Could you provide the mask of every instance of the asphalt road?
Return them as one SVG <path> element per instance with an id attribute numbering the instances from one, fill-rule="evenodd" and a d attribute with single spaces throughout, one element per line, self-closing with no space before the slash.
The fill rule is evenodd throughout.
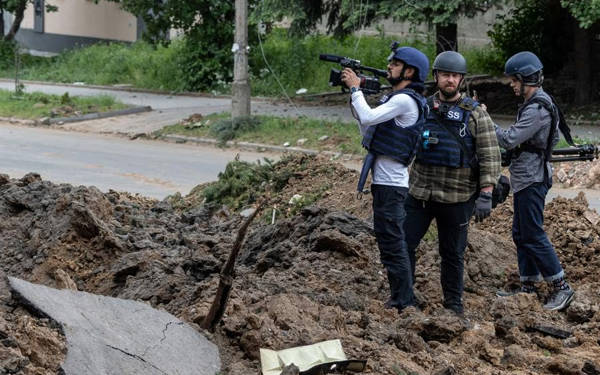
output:
<path id="1" fill-rule="evenodd" d="M 277 159 L 277 155 L 190 145 L 138 140 L 134 141 L 105 134 L 120 134 L 133 135 L 146 134 L 183 119 L 194 113 L 208 114 L 230 110 L 231 102 L 228 98 L 155 94 L 74 86 L 35 84 L 26 84 L 25 91 L 30 92 L 37 91 L 61 95 L 66 92 L 73 96 L 112 95 L 122 102 L 134 105 L 150 105 L 154 110 L 146 113 L 68 124 L 62 126 L 72 132 L 40 128 L 29 128 L 0 123 L 0 173 L 6 173 L 16 179 L 31 171 L 39 172 L 45 180 L 75 184 L 93 185 L 104 191 L 111 189 L 136 193 L 160 199 L 176 192 L 186 194 L 197 184 L 216 180 L 217 176 L 239 152 L 241 160 L 254 161 L 266 157 Z M 283 103 L 273 103 L 263 100 L 252 100 L 252 113 L 265 113 L 286 116 L 302 116 L 353 121 L 346 106 L 320 106 L 316 105 L 297 107 Z M 572 128 L 574 134 L 594 139 L 600 139 L 600 127 L 578 126 Z M 585 190 L 590 206 L 600 211 L 600 192 L 593 190 Z M 552 188 L 548 200 L 558 195 L 573 197 L 579 190 Z M 14 82 L 0 80 L 0 88 L 14 89 Z M 505 127 L 511 121 L 503 116 L 496 121 Z M 354 163 L 348 167 L 359 168 Z"/>
<path id="2" fill-rule="evenodd" d="M 175 123 L 195 113 L 205 114 L 218 113 L 231 110 L 231 99 L 226 97 L 171 95 L 126 91 L 107 88 L 92 88 L 81 86 L 69 86 L 56 84 L 35 84 L 25 83 L 25 92 L 33 92 L 37 91 L 52 94 L 61 95 L 68 91 L 71 96 L 91 96 L 103 94 L 112 96 L 124 103 L 141 106 L 151 106 L 154 111 L 133 115 L 116 117 L 111 119 L 93 120 L 80 123 L 67 124 L 65 128 L 87 132 L 124 134 L 131 135 L 146 134 Z M 347 106 L 297 105 L 279 101 L 275 102 L 257 98 L 253 98 L 251 108 L 253 114 L 268 114 L 282 116 L 304 116 L 308 117 L 351 122 L 355 122 Z M 578 125 L 570 123 L 573 135 L 593 140 L 600 140 L 600 126 Z M 508 126 L 513 123 L 513 118 L 509 116 L 496 116 L 492 114 L 493 120 L 501 126 Z M 6 79 L 0 79 L 0 89 L 14 90 L 14 82 Z"/>
<path id="3" fill-rule="evenodd" d="M 109 190 L 125 191 L 159 199 L 179 191 L 185 195 L 197 184 L 216 180 L 219 172 L 223 171 L 227 163 L 239 155 L 240 160 L 251 161 L 262 160 L 265 156 L 275 160 L 279 155 L 241 151 L 237 151 L 162 142 L 138 140 L 132 141 L 120 137 L 96 134 L 88 134 L 1 124 L 0 129 L 0 173 L 4 173 L 13 178 L 19 178 L 30 172 L 37 172 L 45 179 L 57 183 L 67 183 L 75 185 L 93 185 L 105 192 Z"/>

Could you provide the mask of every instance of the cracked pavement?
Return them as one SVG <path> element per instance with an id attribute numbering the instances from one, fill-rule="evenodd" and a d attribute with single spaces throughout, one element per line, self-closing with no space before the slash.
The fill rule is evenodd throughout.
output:
<path id="1" fill-rule="evenodd" d="M 163 375 L 168 374 L 191 375 L 212 375 L 218 372 L 221 366 L 218 348 L 193 328 L 167 312 L 154 309 L 150 306 L 140 302 L 96 295 L 72 290 L 59 290 L 9 277 L 10 287 L 35 310 L 41 312 L 57 322 L 62 328 L 67 340 L 68 351 L 62 369 L 66 375 L 96 374 Z"/>

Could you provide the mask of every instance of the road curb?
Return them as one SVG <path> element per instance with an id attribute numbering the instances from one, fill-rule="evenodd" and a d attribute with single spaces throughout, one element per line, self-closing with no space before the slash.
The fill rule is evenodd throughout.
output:
<path id="1" fill-rule="evenodd" d="M 118 91 L 136 93 L 177 96 L 196 97 L 219 98 L 230 99 L 232 95 L 218 94 L 214 94 L 202 92 L 195 92 L 183 91 L 179 92 L 159 90 L 131 87 L 98 85 L 65 83 L 45 81 L 25 80 L 19 80 L 19 82 L 26 85 L 29 84 L 65 87 L 82 88 L 103 90 L 112 91 Z M 276 101 L 281 99 L 257 96 L 250 99 L 260 101 Z M 0 78 L 0 82 L 14 82 L 14 79 L 6 78 Z"/>
<path id="2" fill-rule="evenodd" d="M 272 152 L 285 153 L 296 152 L 311 155 L 316 155 L 318 154 L 330 156 L 334 160 L 340 159 L 345 160 L 358 160 L 362 159 L 362 155 L 349 154 L 345 154 L 337 152 L 327 151 L 321 151 L 296 147 L 289 147 L 263 144 L 247 142 L 227 141 L 224 146 L 254 151 L 263 152 L 268 151 Z M 158 139 L 170 142 L 179 143 L 191 143 L 215 146 L 219 146 L 221 144 L 217 139 L 194 137 L 172 134 L 158 137 Z"/>
<path id="3" fill-rule="evenodd" d="M 104 112 L 98 112 L 90 113 L 80 116 L 73 117 L 69 117 L 51 118 L 48 120 L 49 124 L 59 124 L 77 122 L 98 119 L 113 117 L 132 114 L 152 111 L 151 106 L 142 106 L 138 107 L 127 108 L 120 110 Z"/>

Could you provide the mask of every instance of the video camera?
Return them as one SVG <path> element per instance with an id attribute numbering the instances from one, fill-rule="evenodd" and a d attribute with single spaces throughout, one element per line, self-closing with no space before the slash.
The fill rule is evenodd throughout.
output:
<path id="1" fill-rule="evenodd" d="M 328 54 L 320 54 L 319 59 L 323 61 L 327 61 L 341 64 L 341 68 L 349 68 L 356 72 L 357 75 L 360 79 L 360 87 L 364 94 L 377 94 L 381 89 L 381 84 L 378 77 L 387 77 L 388 74 L 386 70 L 383 70 L 361 65 L 359 60 Z M 331 69 L 329 80 L 329 86 L 341 86 L 344 93 L 347 89 L 341 79 L 341 70 L 335 69 Z M 361 71 L 366 71 L 372 73 L 372 76 L 363 75 Z"/>

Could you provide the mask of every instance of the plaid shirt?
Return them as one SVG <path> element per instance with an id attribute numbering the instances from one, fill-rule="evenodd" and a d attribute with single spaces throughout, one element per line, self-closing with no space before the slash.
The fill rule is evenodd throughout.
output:
<path id="1" fill-rule="evenodd" d="M 454 168 L 442 166 L 437 166 L 419 163 L 415 161 L 411 167 L 409 183 L 409 192 L 415 199 L 445 203 L 455 203 L 468 201 L 476 192 L 478 187 L 494 186 L 498 181 L 501 171 L 501 158 L 493 122 L 489 115 L 481 106 L 477 106 L 471 114 L 468 124 L 471 133 L 475 139 L 476 152 L 479 163 L 479 175 L 470 168 Z M 436 97 L 440 96 L 436 93 Z"/>

